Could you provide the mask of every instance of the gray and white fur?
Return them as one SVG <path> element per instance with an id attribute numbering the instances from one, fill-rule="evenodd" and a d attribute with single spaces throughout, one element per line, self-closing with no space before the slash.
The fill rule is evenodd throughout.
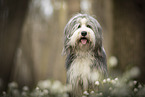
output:
<path id="1" fill-rule="evenodd" d="M 107 76 L 107 69 L 106 56 L 105 51 L 102 45 L 102 29 L 100 25 L 96 19 L 86 14 L 78 14 L 76 15 L 70 19 L 65 28 L 64 33 L 64 47 L 63 51 L 67 56 L 66 61 L 67 79 L 67 83 L 72 85 L 72 93 L 73 97 L 77 97 L 81 96 L 83 91 L 94 88 L 94 84 L 96 80 L 99 80 Z"/>

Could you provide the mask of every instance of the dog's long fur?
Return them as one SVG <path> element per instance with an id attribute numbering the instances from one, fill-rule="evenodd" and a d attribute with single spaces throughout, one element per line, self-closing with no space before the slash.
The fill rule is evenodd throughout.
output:
<path id="1" fill-rule="evenodd" d="M 97 21 L 97 20 L 90 16 L 86 14 L 78 14 L 73 17 L 70 20 L 67 24 L 65 28 L 64 35 L 64 54 L 68 55 L 67 56 L 66 61 L 67 79 L 67 83 L 71 84 L 72 86 L 72 94 L 74 97 L 78 97 L 81 96 L 83 91 L 94 87 L 94 82 L 97 80 L 99 80 L 107 76 L 107 71 L 106 56 L 105 51 L 102 45 L 102 30 L 100 25 Z M 83 31 L 87 32 L 87 35 L 85 36 L 84 37 L 82 33 Z"/>

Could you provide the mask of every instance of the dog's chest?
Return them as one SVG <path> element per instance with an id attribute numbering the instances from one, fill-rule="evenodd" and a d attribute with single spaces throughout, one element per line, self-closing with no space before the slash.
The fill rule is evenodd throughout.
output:
<path id="1" fill-rule="evenodd" d="M 91 60 L 87 58 L 76 58 L 72 64 L 71 65 L 70 71 L 72 72 L 72 76 L 77 77 L 81 77 L 81 78 L 85 77 L 89 77 L 91 72 L 91 70 L 92 60 Z"/>
<path id="2" fill-rule="evenodd" d="M 88 82 L 93 82 L 98 79 L 98 72 L 93 68 L 92 68 L 94 60 L 94 57 L 89 55 L 86 56 L 78 57 L 75 59 L 74 60 L 72 63 L 70 68 L 67 73 L 68 73 L 69 79 L 68 78 L 70 84 L 71 83 L 72 85 L 76 84 L 75 85 L 79 83 L 79 81 L 83 82 L 83 85 L 86 85 L 83 87 L 87 87 L 88 86 Z"/>

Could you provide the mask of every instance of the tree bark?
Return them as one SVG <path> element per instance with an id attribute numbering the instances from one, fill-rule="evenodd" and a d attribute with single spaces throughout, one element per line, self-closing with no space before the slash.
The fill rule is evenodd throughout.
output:
<path id="1" fill-rule="evenodd" d="M 102 27 L 103 39 L 103 45 L 106 51 L 107 57 L 108 59 L 111 55 L 111 53 L 113 38 L 113 16 L 112 18 L 113 14 L 112 12 L 113 8 L 113 4 L 112 0 L 93 0 L 92 3 L 92 9 L 94 14 L 92 14 L 96 16 L 95 17 L 98 21 Z"/>
<path id="2" fill-rule="evenodd" d="M 14 59 L 17 47 L 18 47 L 20 39 L 21 39 L 21 35 L 22 31 L 23 23 L 25 19 L 26 14 L 28 6 L 29 0 L 0 0 L 0 73 L 0 77 L 2 80 L 2 86 L 0 86 L 0 89 L 5 88 L 6 88 L 8 82 L 10 81 L 11 71 L 14 65 Z"/>
<path id="3" fill-rule="evenodd" d="M 145 11 L 145 1 L 143 0 L 114 0 L 113 3 L 114 3 L 113 14 L 113 30 L 114 34 L 113 39 L 112 56 L 113 55 L 117 56 L 119 62 L 118 67 L 120 69 L 123 71 L 128 67 L 132 66 L 136 66 L 135 65 L 139 67 L 141 71 L 141 76 L 140 74 L 139 79 L 143 82 L 145 82 L 145 77 L 144 79 L 145 72 L 144 68 L 145 60 L 144 62 L 145 56 L 145 38 L 144 40 L 145 32 Z"/>

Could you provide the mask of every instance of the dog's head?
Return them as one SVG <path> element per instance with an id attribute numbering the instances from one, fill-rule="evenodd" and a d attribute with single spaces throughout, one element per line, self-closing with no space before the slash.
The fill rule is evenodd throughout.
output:
<path id="1" fill-rule="evenodd" d="M 86 14 L 78 14 L 76 15 L 70 19 L 65 28 L 64 33 L 64 52 L 68 53 L 69 52 L 71 51 L 69 50 L 83 50 L 87 51 L 89 50 L 93 50 L 99 47 L 102 47 L 102 30 L 100 25 L 96 19 Z"/>

